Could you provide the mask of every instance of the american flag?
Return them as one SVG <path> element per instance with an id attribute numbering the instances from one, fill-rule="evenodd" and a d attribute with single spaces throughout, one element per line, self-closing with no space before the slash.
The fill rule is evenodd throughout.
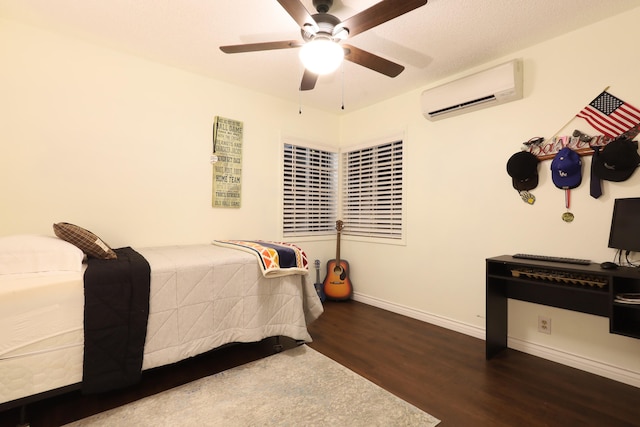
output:
<path id="1" fill-rule="evenodd" d="M 580 111 L 576 116 L 586 120 L 591 126 L 605 135 L 612 138 L 620 135 L 626 132 L 640 123 L 640 110 L 605 91 L 604 91 L 589 104 Z"/>

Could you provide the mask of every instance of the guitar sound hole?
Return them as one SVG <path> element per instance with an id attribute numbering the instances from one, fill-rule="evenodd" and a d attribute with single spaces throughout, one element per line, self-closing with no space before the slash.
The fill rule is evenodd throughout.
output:
<path id="1" fill-rule="evenodd" d="M 341 266 L 340 265 L 336 265 L 333 270 L 335 274 L 340 275 L 342 274 L 343 270 Z"/>

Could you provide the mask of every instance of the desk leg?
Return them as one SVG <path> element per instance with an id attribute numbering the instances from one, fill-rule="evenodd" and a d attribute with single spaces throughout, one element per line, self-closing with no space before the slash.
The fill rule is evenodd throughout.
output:
<path id="1" fill-rule="evenodd" d="M 494 278 L 487 277 L 486 284 L 486 359 L 488 360 L 503 350 L 507 348 L 507 308 L 506 281 Z"/>

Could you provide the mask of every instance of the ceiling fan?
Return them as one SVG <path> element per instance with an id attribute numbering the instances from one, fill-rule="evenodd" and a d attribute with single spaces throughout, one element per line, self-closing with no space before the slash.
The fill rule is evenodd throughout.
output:
<path id="1" fill-rule="evenodd" d="M 319 75 L 329 73 L 336 69 L 344 58 L 350 61 L 390 77 L 395 77 L 405 70 L 403 66 L 348 44 L 341 44 L 342 41 L 402 15 L 426 4 L 428 0 L 383 0 L 359 13 L 343 21 L 328 13 L 334 0 L 313 0 L 313 5 L 318 13 L 311 15 L 300 0 L 276 0 L 301 28 L 302 40 L 293 40 L 222 46 L 219 48 L 227 54 L 293 48 L 301 48 L 301 59 L 305 67 L 300 87 L 301 92 L 314 88 Z M 326 49 L 330 52 L 328 57 L 321 57 L 313 49 Z M 306 62 L 316 60 L 316 65 Z"/>

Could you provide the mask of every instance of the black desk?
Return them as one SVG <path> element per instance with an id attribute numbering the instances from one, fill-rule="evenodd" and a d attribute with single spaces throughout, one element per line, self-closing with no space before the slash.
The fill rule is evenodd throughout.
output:
<path id="1" fill-rule="evenodd" d="M 615 295 L 621 293 L 640 292 L 640 269 L 628 267 L 619 267 L 613 270 L 603 270 L 599 264 L 581 265 L 518 259 L 507 255 L 486 259 L 486 358 L 489 359 L 507 347 L 507 325 L 508 321 L 507 302 L 509 298 L 606 317 L 610 319 L 610 332 L 640 339 L 640 305 L 622 304 L 614 301 Z M 548 271 L 580 277 L 593 277 L 605 284 L 601 286 L 590 286 L 529 277 L 516 273 L 519 277 L 514 276 L 513 270 L 519 271 L 525 269 Z"/>

